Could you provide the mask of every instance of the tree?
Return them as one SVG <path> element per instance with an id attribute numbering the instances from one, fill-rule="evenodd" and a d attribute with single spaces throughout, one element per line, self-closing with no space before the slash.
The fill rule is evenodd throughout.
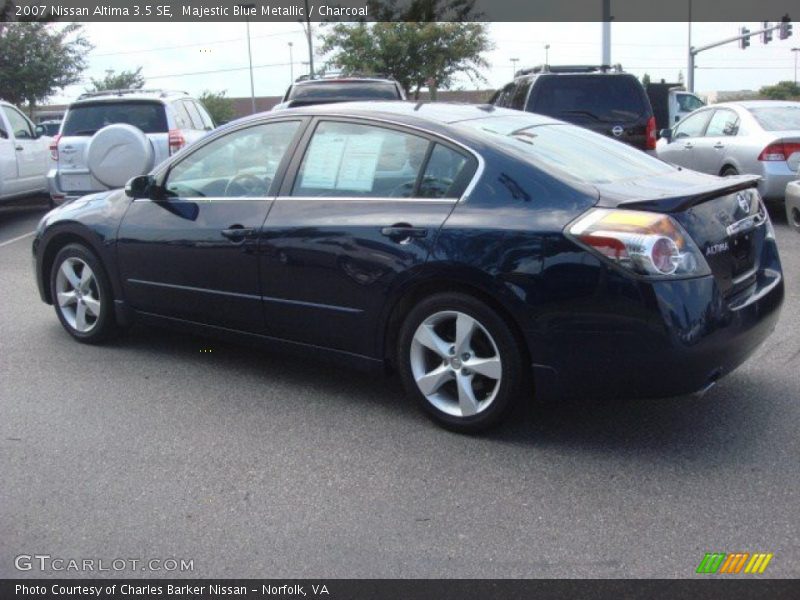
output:
<path id="1" fill-rule="evenodd" d="M 321 36 L 322 45 L 321 52 L 329 55 L 326 66 L 340 69 L 346 73 L 381 74 L 394 77 L 407 93 L 418 99 L 421 87 L 429 87 L 433 93 L 438 88 L 449 88 L 457 74 L 464 74 L 472 81 L 486 81 L 479 70 L 489 66 L 482 54 L 493 48 L 484 23 L 434 22 L 402 22 L 355 23 L 338 23 Z M 427 0 L 435 4 L 438 0 Z M 417 0 L 423 4 L 426 0 Z"/>
<path id="2" fill-rule="evenodd" d="M 800 85 L 792 81 L 782 81 L 774 85 L 762 87 L 759 91 L 760 95 L 775 100 L 787 100 L 800 97 Z"/>
<path id="3" fill-rule="evenodd" d="M 118 73 L 112 69 L 106 70 L 106 76 L 102 79 L 97 79 L 91 78 L 91 87 L 86 89 L 87 92 L 93 92 L 110 90 L 133 89 L 141 89 L 145 83 L 145 79 L 141 72 L 143 67 L 139 67 L 132 71 L 121 71 Z"/>
<path id="4" fill-rule="evenodd" d="M 225 123 L 233 119 L 235 115 L 235 111 L 233 101 L 226 97 L 226 91 L 221 91 L 216 93 L 206 90 L 200 95 L 199 99 L 211 116 L 214 121 L 217 125 Z"/>
<path id="5" fill-rule="evenodd" d="M 82 73 L 86 67 L 85 55 L 93 46 L 82 36 L 82 26 L 77 23 L 61 26 L 36 22 L 7 23 L 0 30 L 0 92 L 5 100 L 17 105 L 28 104 L 30 109 L 60 89 L 79 82 Z"/>
<path id="6" fill-rule="evenodd" d="M 645 73 L 642 78 L 642 85 L 645 86 L 649 85 L 651 83 L 651 79 L 649 73 Z"/>

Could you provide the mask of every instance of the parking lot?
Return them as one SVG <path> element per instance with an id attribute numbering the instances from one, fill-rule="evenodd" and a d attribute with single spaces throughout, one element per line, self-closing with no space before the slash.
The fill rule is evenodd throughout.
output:
<path id="1" fill-rule="evenodd" d="M 787 282 L 786 300 L 777 330 L 751 360 L 700 399 L 688 397 L 656 401 L 577 401 L 530 404 L 517 419 L 484 436 L 472 437 L 451 434 L 433 425 L 403 396 L 396 378 L 382 378 L 201 338 L 137 328 L 105 347 L 76 344 L 63 330 L 51 307 L 40 302 L 32 274 L 29 236 L 45 208 L 32 203 L 0 209 L 0 262 L 2 358 L 0 362 L 0 507 L 0 577 L 69 576 L 80 574 L 14 570 L 15 555 L 40 553 L 66 558 L 193 559 L 193 573 L 158 573 L 163 576 L 230 577 L 691 577 L 705 552 L 774 552 L 766 577 L 800 577 L 799 465 L 800 449 L 800 282 L 800 236 L 790 230 L 780 209 L 772 207 Z"/>

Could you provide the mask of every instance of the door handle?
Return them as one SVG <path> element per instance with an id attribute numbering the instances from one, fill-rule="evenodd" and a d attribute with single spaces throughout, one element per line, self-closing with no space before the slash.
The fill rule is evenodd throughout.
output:
<path id="1" fill-rule="evenodd" d="M 15 150 L 18 151 L 23 151 L 24 149 L 24 147 L 20 145 L 16 145 L 18 146 L 15 146 Z"/>
<path id="2" fill-rule="evenodd" d="M 720 142 L 717 142 L 713 147 L 717 149 L 722 149 L 726 146 Z"/>
<path id="3" fill-rule="evenodd" d="M 428 232 L 427 228 L 414 227 L 408 224 L 401 223 L 388 227 L 383 227 L 381 230 L 381 234 L 392 239 L 400 241 L 415 238 L 422 238 L 426 237 Z"/>
<path id="4" fill-rule="evenodd" d="M 221 230 L 222 236 L 234 242 L 241 242 L 248 238 L 254 237 L 255 229 L 251 228 L 246 228 L 241 225 L 232 225 L 230 228 Z"/>
<path id="5" fill-rule="evenodd" d="M 684 145 L 685 148 L 688 149 L 692 149 L 694 146 L 694 144 L 689 142 L 686 142 Z"/>

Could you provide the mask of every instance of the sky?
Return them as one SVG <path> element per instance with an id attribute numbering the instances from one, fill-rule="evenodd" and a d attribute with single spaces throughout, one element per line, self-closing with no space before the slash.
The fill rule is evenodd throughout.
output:
<path id="1" fill-rule="evenodd" d="M 203 90 L 226 91 L 229 97 L 250 96 L 246 23 L 201 22 L 197 23 L 87 23 L 83 33 L 95 47 L 88 55 L 88 66 L 82 84 L 70 87 L 51 99 L 52 104 L 71 101 L 88 85 L 91 77 L 102 78 L 107 70 L 131 70 L 141 66 L 149 87 L 182 90 L 198 96 Z M 497 88 L 511 80 L 513 72 L 512 58 L 518 58 L 517 68 L 544 63 L 547 44 L 549 64 L 600 64 L 602 25 L 598 23 L 498 23 L 487 24 L 495 48 L 485 55 L 490 65 L 483 74 L 488 82 L 473 84 L 467 79 L 459 80 L 456 89 Z M 753 89 L 779 81 L 794 79 L 795 55 L 790 48 L 800 46 L 797 36 L 780 41 L 776 33 L 768 46 L 753 38 L 749 48 L 742 50 L 734 43 L 698 54 L 694 88 L 699 92 Z M 641 23 L 621 22 L 612 24 L 611 63 L 621 63 L 624 69 L 639 76 L 649 72 L 652 80 L 676 81 L 680 72 L 687 73 L 688 23 Z M 298 23 L 252 22 L 250 28 L 256 96 L 281 96 L 293 77 L 307 72 L 308 49 L 302 26 Z M 700 46 L 736 35 L 742 25 L 756 31 L 760 23 L 693 23 L 692 28 L 692 45 Z M 315 55 L 315 65 L 324 61 Z"/>

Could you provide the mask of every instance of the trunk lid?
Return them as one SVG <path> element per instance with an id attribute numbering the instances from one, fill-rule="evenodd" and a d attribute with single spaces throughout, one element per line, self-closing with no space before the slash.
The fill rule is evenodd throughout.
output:
<path id="1" fill-rule="evenodd" d="M 743 176 L 722 179 L 684 171 L 664 176 L 599 185 L 600 197 L 599 206 L 667 213 L 680 224 L 701 250 L 723 295 L 728 299 L 745 292 L 755 284 L 767 229 L 768 215 L 756 188 L 759 177 Z"/>

